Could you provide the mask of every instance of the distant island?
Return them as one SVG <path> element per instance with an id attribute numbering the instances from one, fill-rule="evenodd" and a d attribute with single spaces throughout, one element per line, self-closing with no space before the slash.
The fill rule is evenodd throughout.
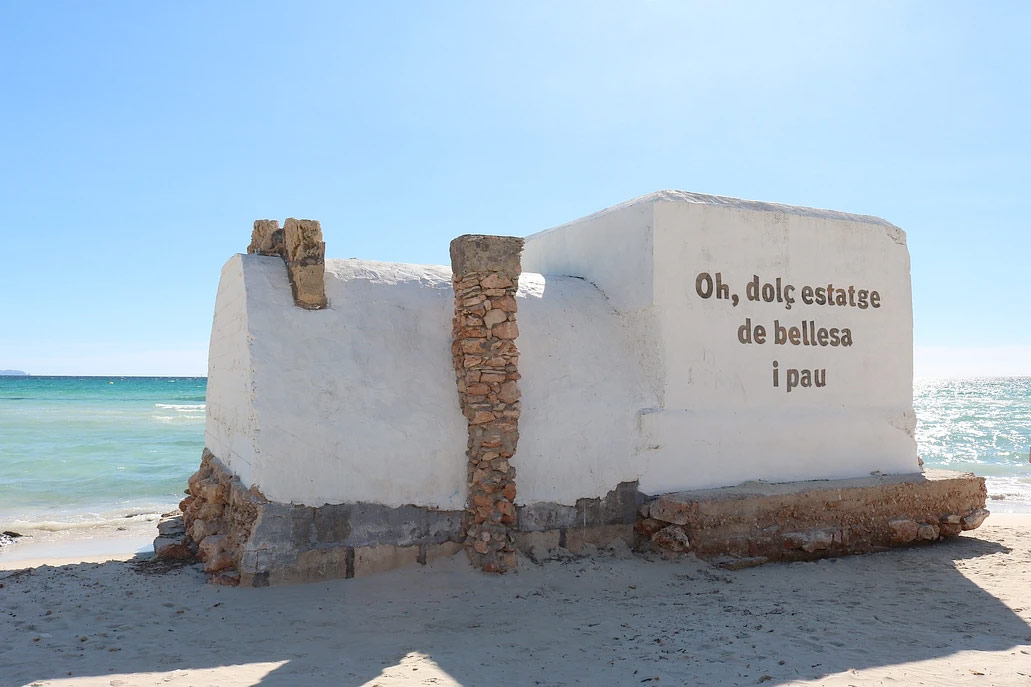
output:
<path id="1" fill-rule="evenodd" d="M 0 376 L 30 376 L 26 372 L 19 370 L 14 370 L 8 369 L 6 370 L 0 370 Z"/>

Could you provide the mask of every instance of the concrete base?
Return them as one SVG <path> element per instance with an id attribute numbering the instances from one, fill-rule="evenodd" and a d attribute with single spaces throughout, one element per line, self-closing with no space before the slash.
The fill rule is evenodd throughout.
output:
<path id="1" fill-rule="evenodd" d="M 362 576 L 428 561 L 461 549 L 461 512 L 440 511 L 414 506 L 390 507 L 377 504 L 329 504 L 319 507 L 312 507 L 267 501 L 259 506 L 259 514 L 243 547 L 239 563 L 240 583 L 245 586 L 260 586 Z"/>
<path id="2" fill-rule="evenodd" d="M 246 489 L 222 461 L 205 448 L 199 471 L 190 478 L 187 498 L 180 504 L 183 514 L 161 522 L 154 548 L 161 558 L 199 558 L 214 582 L 227 585 L 263 586 L 365 576 L 405 566 L 428 563 L 461 552 L 465 536 L 461 511 L 442 511 L 412 505 L 392 507 L 371 503 L 330 504 L 314 507 L 270 501 L 256 488 Z M 632 546 L 637 509 L 646 500 L 635 482 L 620 483 L 603 498 L 581 499 L 572 506 L 545 502 L 519 507 L 513 545 L 532 557 L 534 549 L 565 549 L 576 554 L 610 546 L 616 539 Z"/>
<path id="3" fill-rule="evenodd" d="M 515 547 L 532 558 L 535 550 L 565 549 L 572 553 L 578 554 L 590 551 L 591 547 L 604 548 L 621 539 L 628 547 L 634 544 L 634 524 L 638 517 L 637 512 L 647 498 L 639 491 L 637 482 L 625 482 L 619 484 L 602 498 L 581 498 L 572 506 L 546 502 L 517 507 L 517 525 L 513 535 Z"/>
<path id="4" fill-rule="evenodd" d="M 780 483 L 749 482 L 735 487 L 690 491 L 660 496 L 641 506 L 642 517 L 635 526 L 638 547 L 651 547 L 678 553 L 689 552 L 727 566 L 740 567 L 778 560 L 802 560 L 875 551 L 897 546 L 932 541 L 978 527 L 987 516 L 985 480 L 970 473 L 930 470 L 923 473 L 873 476 L 853 479 Z"/>
<path id="5" fill-rule="evenodd" d="M 579 499 L 574 506 L 543 502 L 517 508 L 512 544 L 530 556 L 557 549 L 584 554 L 622 542 L 639 549 L 656 549 L 674 554 L 690 552 L 724 566 L 741 567 L 779 560 L 801 560 L 866 552 L 935 540 L 978 527 L 988 515 L 984 479 L 967 472 L 927 471 L 921 474 L 879 475 L 856 479 L 779 483 L 748 482 L 739 486 L 668 494 L 648 500 L 634 481 L 619 484 L 603 498 Z M 364 576 L 454 555 L 463 549 L 462 513 L 414 506 L 391 507 L 369 503 L 330 504 L 314 507 L 268 501 L 257 489 L 246 489 L 218 458 L 205 449 L 200 470 L 190 480 L 189 495 L 181 504 L 184 516 L 161 521 L 154 550 L 162 558 L 200 558 L 219 584 L 262 586 Z"/>
<path id="6" fill-rule="evenodd" d="M 217 583 L 230 585 L 261 586 L 363 576 L 408 565 L 423 564 L 458 553 L 462 548 L 461 512 L 437 510 L 410 505 L 395 508 L 373 503 L 330 504 L 314 507 L 270 501 L 256 488 L 246 489 L 222 461 L 205 448 L 199 471 L 190 478 L 188 496 L 180 505 L 184 515 L 160 523 L 154 551 L 162 558 L 199 558 Z"/>

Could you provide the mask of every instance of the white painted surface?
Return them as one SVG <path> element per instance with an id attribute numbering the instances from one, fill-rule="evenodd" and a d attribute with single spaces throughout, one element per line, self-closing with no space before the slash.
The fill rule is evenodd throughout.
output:
<path id="1" fill-rule="evenodd" d="M 640 478 L 640 465 L 634 458 L 637 440 L 636 409 L 655 404 L 654 393 L 635 354 L 633 333 L 622 326 L 620 319 L 599 289 L 582 279 L 523 273 L 520 282 L 518 309 L 522 415 L 519 424 L 520 437 L 514 463 L 517 467 L 518 503 L 553 502 L 573 505 L 578 498 L 603 496 L 621 482 Z"/>
<path id="2" fill-rule="evenodd" d="M 450 322 L 453 306 L 449 269 L 344 260 L 327 260 L 326 289 L 331 308 L 312 312 L 294 306 L 284 264 L 277 258 L 240 254 L 229 261 L 219 290 L 213 339 L 247 337 L 250 360 L 250 398 L 233 397 L 249 414 L 253 422 L 223 430 L 214 411 L 208 417 L 208 446 L 222 458 L 217 446 L 244 444 L 244 435 L 252 436 L 255 448 L 249 476 L 238 470 L 247 485 L 256 484 L 269 499 L 312 505 L 364 501 L 396 506 L 410 503 L 453 510 L 464 506 L 466 427 L 459 410 L 450 352 Z M 209 378 L 209 397 L 228 397 L 221 387 L 239 385 L 235 367 L 222 367 L 213 354 Z M 240 308 L 231 295 L 246 289 L 245 332 L 236 329 L 226 337 L 218 330 L 227 319 L 223 311 Z"/>
<path id="3" fill-rule="evenodd" d="M 243 256 L 237 255 L 230 259 L 223 268 L 216 298 L 216 305 L 209 348 L 205 441 L 207 447 L 238 475 L 245 484 L 252 484 L 258 435 L 254 412 L 252 391 L 253 375 L 250 352 Z"/>
<path id="4" fill-rule="evenodd" d="M 653 302 L 653 249 L 652 204 L 631 201 L 574 222 L 541 232 L 530 237 L 525 244 L 522 259 L 522 270 L 542 274 L 582 277 L 599 287 L 617 310 L 626 311 L 649 307 Z"/>
<path id="5" fill-rule="evenodd" d="M 658 365 L 645 366 L 663 385 L 656 406 L 639 408 L 639 453 L 629 460 L 640 468 L 642 490 L 653 493 L 690 488 L 728 485 L 751 479 L 786 480 L 860 476 L 874 470 L 909 473 L 917 469 L 912 404 L 912 319 L 908 253 L 903 231 L 878 218 L 829 211 L 667 191 L 653 194 L 528 238 L 522 266 L 528 270 L 557 268 L 618 291 L 613 303 L 627 318 L 653 317 Z M 879 308 L 836 307 L 747 301 L 744 285 L 755 275 L 766 281 L 826 287 L 828 283 L 878 290 L 883 303 Z M 849 327 L 855 340 L 850 348 L 739 343 L 737 333 L 746 318 L 772 332 L 774 320 L 786 327 L 813 319 L 818 327 Z M 699 297 L 695 279 L 701 272 L 720 273 L 740 303 Z M 785 392 L 787 369 L 826 369 L 827 386 Z M 625 284 L 633 284 L 633 294 L 650 291 L 636 282 L 641 254 L 651 258 L 651 301 L 626 298 Z M 618 234 L 647 235 L 636 247 L 619 242 Z M 777 360 L 781 371 L 780 388 L 772 386 L 772 361 Z"/>
<path id="6" fill-rule="evenodd" d="M 270 499 L 312 504 L 370 501 L 395 506 L 411 503 L 450 509 L 464 507 L 466 424 L 459 410 L 450 352 L 453 299 L 450 271 L 446 268 L 327 259 L 325 284 L 330 308 L 311 312 L 294 306 L 283 263 L 275 258 L 244 258 L 259 263 L 247 268 L 262 277 L 247 286 L 257 398 L 255 405 L 262 429 L 259 485 Z"/>
<path id="7" fill-rule="evenodd" d="M 917 469 L 912 414 L 912 321 L 908 255 L 902 230 L 874 217 L 662 191 L 528 238 L 518 296 L 522 414 L 516 464 L 519 504 L 547 501 L 570 504 L 581 498 L 603 496 L 620 482 L 638 480 L 646 493 L 734 484 L 753 479 L 776 481 L 860 476 L 874 470 L 909 473 Z M 359 501 L 461 509 L 465 500 L 466 423 L 460 413 L 450 352 L 453 298 L 450 269 L 347 260 L 327 260 L 328 310 L 309 311 L 294 307 L 284 265 L 277 257 L 236 256 L 226 264 L 219 290 L 210 349 L 207 443 L 245 481 L 275 500 L 313 505 Z M 880 292 L 882 307 L 867 310 L 748 302 L 743 287 L 752 275 L 797 285 L 853 284 Z M 812 319 L 820 326 L 850 327 L 855 343 L 848 349 L 738 343 L 737 330 L 747 317 L 766 326 Z M 695 276 L 718 271 L 740 299 L 738 306 L 696 294 Z M 785 391 L 787 369 L 827 369 L 827 387 Z M 772 360 L 780 362 L 781 388 L 772 387 Z"/>
<path id="8" fill-rule="evenodd" d="M 327 260 L 328 310 L 308 311 L 295 307 L 281 259 L 239 254 L 226 263 L 217 301 L 209 370 L 208 447 L 235 470 L 248 486 L 256 484 L 269 499 L 313 505 L 359 501 L 399 505 L 409 503 L 451 510 L 465 507 L 466 422 L 461 415 L 450 354 L 453 295 L 448 268 L 337 260 Z M 620 482 L 640 476 L 627 458 L 634 453 L 636 408 L 652 403 L 643 375 L 635 367 L 630 335 L 600 290 L 581 279 L 523 274 L 519 289 L 522 413 L 518 454 L 519 503 L 546 501 L 573 503 L 579 497 L 603 495 Z"/>

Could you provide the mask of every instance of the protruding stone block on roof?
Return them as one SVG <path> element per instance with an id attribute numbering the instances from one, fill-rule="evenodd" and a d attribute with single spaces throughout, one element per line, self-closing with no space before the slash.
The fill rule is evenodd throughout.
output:
<path id="1" fill-rule="evenodd" d="M 246 250 L 250 254 L 281 257 L 285 262 L 295 304 L 306 309 L 323 309 L 328 304 L 325 292 L 325 247 L 319 222 L 315 220 L 288 218 L 282 230 L 277 220 L 261 219 L 255 220 L 250 244 Z"/>
<path id="2" fill-rule="evenodd" d="M 277 220 L 261 219 L 254 221 L 251 243 L 246 251 L 251 254 L 282 256 L 284 251 L 284 235 Z"/>
<path id="3" fill-rule="evenodd" d="M 284 228 L 284 257 L 296 305 L 308 309 L 321 309 L 327 306 L 324 283 L 325 263 L 325 244 L 322 240 L 321 225 L 315 220 L 287 218 Z"/>

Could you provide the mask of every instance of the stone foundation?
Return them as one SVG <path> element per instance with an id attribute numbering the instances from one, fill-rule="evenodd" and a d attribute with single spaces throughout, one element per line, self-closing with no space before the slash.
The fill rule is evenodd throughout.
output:
<path id="1" fill-rule="evenodd" d="M 535 548 L 549 549 L 562 548 L 574 553 L 588 553 L 592 547 L 605 548 L 616 540 L 620 540 L 631 547 L 635 542 L 634 524 L 638 518 L 638 510 L 647 498 L 639 491 L 637 482 L 626 482 L 618 485 L 604 497 L 579 499 L 574 506 L 543 502 L 519 507 L 517 511 L 517 530 L 513 534 L 515 545 L 519 550 L 532 557 L 536 557 Z"/>
<path id="2" fill-rule="evenodd" d="M 218 458 L 204 448 L 200 468 L 189 480 L 188 496 L 180 503 L 181 515 L 163 518 L 153 546 L 158 557 L 172 559 L 198 559 L 215 584 L 261 586 L 364 576 L 416 564 L 427 564 L 462 551 L 470 539 L 463 521 L 469 517 L 468 512 L 435 510 L 413 505 L 394 507 L 368 503 L 332 504 L 315 507 L 271 502 L 256 488 L 247 489 Z M 579 499 L 574 507 L 545 502 L 513 509 L 512 530 L 506 528 L 504 544 L 498 550 L 511 556 L 510 566 L 488 571 L 499 572 L 513 567 L 517 548 L 532 558 L 543 550 L 565 549 L 572 553 L 589 553 L 593 547 L 604 548 L 618 540 L 630 546 L 634 541 L 634 525 L 638 509 L 645 499 L 634 482 L 620 484 L 603 498 Z"/>
<path id="3" fill-rule="evenodd" d="M 426 564 L 462 551 L 461 511 L 441 511 L 415 506 L 390 507 L 371 503 L 332 504 L 316 507 L 270 502 L 255 488 L 248 489 L 209 451 L 204 449 L 200 468 L 189 480 L 188 495 L 181 503 L 182 516 L 162 520 L 154 547 L 159 558 L 198 558 L 215 583 L 232 585 L 261 586 L 364 576 L 408 565 Z"/>
<path id="4" fill-rule="evenodd" d="M 932 470 L 921 474 L 875 476 L 855 479 L 784 483 L 748 483 L 734 487 L 673 493 L 648 500 L 635 482 L 621 483 L 603 498 L 581 499 L 571 506 L 547 502 L 518 507 L 498 553 L 514 557 L 517 549 L 535 559 L 556 549 L 581 554 L 624 543 L 638 550 L 657 550 L 672 554 L 691 553 L 725 567 L 744 567 L 774 561 L 804 560 L 876 551 L 939 540 L 979 526 L 988 515 L 984 479 L 968 473 Z M 391 507 L 367 503 L 308 506 L 270 502 L 256 489 L 248 489 L 206 448 L 200 469 L 189 480 L 189 494 L 180 505 L 184 515 L 161 520 L 154 550 L 162 558 L 199 558 L 215 584 L 262 586 L 364 576 L 448 557 L 482 539 L 469 535 L 468 511 L 441 511 L 415 506 Z M 511 568 L 481 568 L 496 573 Z M 472 558 L 474 565 L 490 559 Z"/>
<path id="5" fill-rule="evenodd" d="M 189 478 L 186 498 L 179 503 L 182 516 L 165 519 L 158 524 L 159 536 L 154 544 L 155 552 L 159 557 L 179 559 L 195 557 L 203 562 L 205 572 L 215 574 L 224 583 L 234 584 L 239 578 L 239 562 L 264 498 L 255 490 L 247 490 L 210 451 L 204 448 L 200 469 Z"/>
<path id="6" fill-rule="evenodd" d="M 641 506 L 642 519 L 635 525 L 639 545 L 677 553 L 692 552 L 701 557 L 733 568 L 780 560 L 804 560 L 875 551 L 903 545 L 932 541 L 978 527 L 987 516 L 985 480 L 970 473 L 930 470 L 920 474 L 872 476 L 864 478 L 775 484 L 754 482 L 727 488 L 691 491 L 661 496 Z"/>

